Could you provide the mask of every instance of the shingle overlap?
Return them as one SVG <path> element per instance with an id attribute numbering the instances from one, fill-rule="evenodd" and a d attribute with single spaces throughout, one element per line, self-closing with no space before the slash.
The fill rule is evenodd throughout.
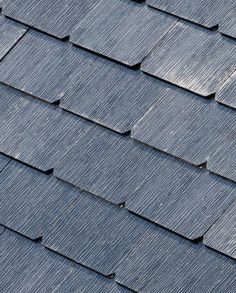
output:
<path id="1" fill-rule="evenodd" d="M 110 1 L 102 0 L 77 26 L 71 35 L 70 41 L 73 43 L 111 58 L 128 65 L 133 66 L 141 63 L 144 58 L 149 54 L 156 44 L 171 27 L 176 23 L 177 19 L 171 16 L 159 12 L 149 7 L 143 3 L 138 3 L 134 1 L 126 0 Z"/>
<path id="2" fill-rule="evenodd" d="M 214 31 L 210 31 L 198 26 L 181 21 L 179 21 L 163 38 L 145 60 L 142 62 L 141 69 L 146 72 L 160 78 L 203 96 L 208 96 L 216 92 L 220 87 L 230 76 L 236 69 L 236 45 L 234 41 L 221 35 L 220 33 Z"/>
<path id="3" fill-rule="evenodd" d="M 0 14 L 0 61 L 11 49 L 20 39 L 26 32 L 28 28 L 25 26 L 21 24 L 7 18 Z"/>
<path id="4" fill-rule="evenodd" d="M 51 1 L 43 0 L 8 0 L 3 7 L 3 13 L 8 16 L 21 22 L 29 25 L 45 32 L 53 35 L 59 38 L 63 38 L 68 37 L 73 29 L 78 23 L 100 0 L 75 0 L 49 0 Z"/>

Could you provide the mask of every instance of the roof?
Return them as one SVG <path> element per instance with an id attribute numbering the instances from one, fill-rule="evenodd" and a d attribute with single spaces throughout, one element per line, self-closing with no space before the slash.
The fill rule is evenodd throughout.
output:
<path id="1" fill-rule="evenodd" d="M 149 0 L 145 1 L 112 0 L 0 0 L 0 133 L 0 293 L 28 292 L 115 293 L 174 293 L 234 293 L 236 274 L 236 103 L 236 1 Z"/>

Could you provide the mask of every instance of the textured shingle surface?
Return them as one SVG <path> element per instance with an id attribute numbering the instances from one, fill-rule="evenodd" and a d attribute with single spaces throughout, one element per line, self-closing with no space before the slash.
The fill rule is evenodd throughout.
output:
<path id="1" fill-rule="evenodd" d="M 0 223 L 30 238 L 35 239 L 42 237 L 53 224 L 63 211 L 69 205 L 73 199 L 72 195 L 76 196 L 80 191 L 72 186 L 61 182 L 54 177 L 44 174 L 31 168 L 17 162 L 11 161 L 1 174 L 0 190 Z"/>
<path id="2" fill-rule="evenodd" d="M 167 31 L 176 23 L 177 19 L 168 15 L 163 14 L 150 8 L 143 3 L 137 3 L 134 1 L 127 0 L 111 1 L 102 0 L 95 9 L 90 12 L 78 25 L 71 35 L 71 42 L 126 64 L 132 66 L 140 63 L 150 52 Z"/>
<path id="3" fill-rule="evenodd" d="M 231 75 L 231 76 L 223 85 L 217 93 L 216 96 L 216 100 L 221 103 L 229 106 L 235 109 L 236 109 L 236 71 L 235 73 Z"/>
<path id="4" fill-rule="evenodd" d="M 64 97 L 66 91 L 70 86 L 73 78 L 79 78 L 89 65 L 96 57 L 92 56 L 88 53 L 73 46 L 67 42 L 63 42 L 52 37 L 36 31 L 30 30 L 0 64 L 0 80 L 5 83 L 41 99 L 52 103 L 61 99 Z"/>
<path id="5" fill-rule="evenodd" d="M 53 0 L 49 1 L 45 0 L 7 0 L 6 4 L 3 7 L 3 13 L 6 15 L 19 21 L 27 24 L 45 32 L 53 35 L 59 38 L 63 38 L 69 36 L 71 32 L 76 25 L 88 12 L 91 9 L 100 1 L 98 0 L 75 0 Z"/>
<path id="6" fill-rule="evenodd" d="M 192 293 L 211 292 L 235 292 L 235 283 L 236 271 L 235 262 L 215 252 L 208 249 L 201 245 L 191 243 L 175 235 L 160 230 L 160 233 L 153 233 L 148 236 L 143 237 L 139 244 L 119 267 L 116 274 L 116 281 L 129 287 L 138 292 L 145 292 L 149 293 L 156 292 L 170 293 L 171 292 L 187 292 Z"/>
<path id="7" fill-rule="evenodd" d="M 211 28 L 218 25 L 224 18 L 235 6 L 235 1 L 233 0 L 224 1 L 220 0 L 211 1 L 195 0 L 147 0 L 147 4 L 154 7 L 167 12 L 197 23 L 207 27 Z"/>
<path id="8" fill-rule="evenodd" d="M 0 155 L 0 172 L 3 170 L 10 161 L 10 158 L 7 157 L 1 154 Z"/>
<path id="9" fill-rule="evenodd" d="M 236 68 L 235 1 L 170 0 L 95 0 L 58 0 L 0 0 L 0 45 L 0 293 L 130 293 L 236 293 L 235 241 L 236 171 L 236 121 L 235 84 Z"/>
<path id="10" fill-rule="evenodd" d="M 9 19 L 0 14 L 0 41 L 1 39 L 0 46 L 0 61 L 7 53 L 27 31 L 27 27 L 23 25 Z"/>
<path id="11" fill-rule="evenodd" d="M 99 275 L 80 266 L 75 266 L 74 264 L 63 257 L 56 254 L 48 250 L 41 245 L 25 238 L 13 232 L 7 230 L 2 234 L 0 236 L 0 246 L 1 250 L 0 261 L 1 266 L 0 275 L 1 278 L 0 289 L 2 293 L 8 293 L 23 292 L 27 293 L 38 292 L 46 292 L 50 293 L 57 292 L 90 293 L 98 292 L 103 293 L 109 292 L 114 293 L 129 293 L 130 291 L 118 285 L 113 281 Z"/>
<path id="12" fill-rule="evenodd" d="M 236 201 L 234 201 L 234 202 L 229 209 L 227 209 L 220 219 L 216 222 L 206 234 L 204 237 L 204 243 L 208 246 L 219 251 L 228 255 L 234 258 L 236 258 L 236 236 L 235 232 L 236 226 Z"/>
<path id="13" fill-rule="evenodd" d="M 180 21 L 166 34 L 151 53 L 143 62 L 141 68 L 144 71 L 201 95 L 206 96 L 213 94 L 236 69 L 236 47 L 235 42 L 223 36 L 217 32 L 213 32 L 192 24 L 187 23 Z"/>
<path id="14" fill-rule="evenodd" d="M 164 96 L 136 123 L 132 129 L 132 137 L 156 148 L 192 163 L 196 165 L 200 165 L 208 161 L 212 154 L 216 151 L 218 147 L 225 143 L 225 137 L 234 133 L 236 128 L 235 111 L 219 104 L 212 100 L 202 99 L 195 95 L 181 92 L 171 91 Z"/>

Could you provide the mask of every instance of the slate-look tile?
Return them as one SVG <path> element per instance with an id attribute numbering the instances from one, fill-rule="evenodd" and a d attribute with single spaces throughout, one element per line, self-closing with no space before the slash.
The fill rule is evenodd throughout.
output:
<path id="1" fill-rule="evenodd" d="M 75 76 L 75 80 L 71 81 L 71 86 L 62 98 L 60 106 L 79 115 L 103 125 L 116 131 L 123 133 L 129 131 L 136 121 L 138 121 L 155 101 L 168 89 L 168 84 L 145 74 L 138 70 L 129 69 L 124 66 L 99 57 L 83 75 Z"/>
<path id="2" fill-rule="evenodd" d="M 236 271 L 235 262 L 229 258 L 224 256 L 205 247 L 201 244 L 195 244 L 172 233 L 160 229 L 159 234 L 155 231 L 146 235 L 139 241 L 139 245 L 135 247 L 129 255 L 116 271 L 116 281 L 138 292 L 147 293 L 159 292 L 163 293 L 186 292 L 191 293 L 214 292 L 224 292 L 231 293 L 235 292 L 235 285 Z"/>
<path id="3" fill-rule="evenodd" d="M 9 158 L 4 155 L 0 154 L 0 171 L 1 173 L 6 166 L 7 166 L 10 161 L 10 158 Z"/>
<path id="4" fill-rule="evenodd" d="M 234 7 L 230 12 L 222 21 L 219 28 L 220 32 L 231 37 L 236 38 L 236 17 L 235 19 L 236 11 L 236 6 L 234 3 Z M 235 4 L 235 1 L 234 2 Z"/>
<path id="5" fill-rule="evenodd" d="M 146 0 L 147 4 L 151 6 L 183 18 L 210 28 L 218 25 L 221 21 L 235 5 L 235 1 L 233 0 L 222 1 L 222 0 L 209 1 L 197 0 Z"/>
<path id="6" fill-rule="evenodd" d="M 90 63 L 97 57 L 73 46 L 67 42 L 64 42 L 55 38 L 36 31 L 30 30 L 0 64 L 0 80 L 5 83 L 32 95 L 40 98 L 51 103 L 60 100 L 65 94 L 66 89 L 70 86 L 71 80 L 73 76 L 79 76 L 88 68 Z"/>
<path id="7" fill-rule="evenodd" d="M 27 293 L 38 292 L 57 293 L 61 292 L 82 293 L 105 293 L 109 292 L 114 293 L 129 293 L 131 291 L 120 286 L 113 281 L 106 278 L 96 273 L 81 266 L 75 264 L 63 257 L 45 248 L 40 244 L 34 242 L 8 230 L 6 230 L 0 237 L 0 246 L 1 250 L 0 261 L 1 266 L 0 275 L 1 279 L 0 286 L 1 293 L 9 293 L 22 292 Z"/>
<path id="8" fill-rule="evenodd" d="M 21 22 L 43 31 L 49 34 L 51 34 L 59 38 L 64 38 L 70 35 L 70 34 L 73 29 L 83 18 L 100 0 L 75 0 L 49 0 L 51 1 L 43 0 L 7 0 L 7 2 L 3 8 L 3 13 L 8 16 Z"/>
<path id="9" fill-rule="evenodd" d="M 227 79 L 236 69 L 236 42 L 223 36 L 217 32 L 213 32 L 192 24 L 180 21 L 166 34 L 155 48 L 142 63 L 141 69 L 146 72 L 160 78 L 203 96 L 208 96 L 216 92 Z"/>
<path id="10" fill-rule="evenodd" d="M 236 128 L 235 112 L 234 110 L 219 104 L 214 101 L 201 98 L 193 94 L 186 92 L 169 91 L 166 95 L 161 98 L 134 126 L 131 133 L 132 137 L 156 148 L 196 165 L 200 165 L 206 163 L 219 146 L 224 143 L 225 136 L 234 132 Z"/>
<path id="11" fill-rule="evenodd" d="M 40 172 L 15 161 L 11 161 L 1 174 L 0 189 L 0 223 L 7 227 L 12 229 L 32 239 L 36 239 L 43 236 L 61 214 L 80 192 L 79 190 L 71 185 L 64 183 L 52 176 L 46 175 Z"/>
<path id="12" fill-rule="evenodd" d="M 220 218 L 211 228 L 204 236 L 204 244 L 229 256 L 236 259 L 236 201 L 234 201 L 234 202 L 225 212 Z"/>
<path id="13" fill-rule="evenodd" d="M 229 179 L 236 181 L 236 130 L 235 130 L 225 137 L 223 142 L 221 146 L 219 146 L 217 150 L 211 155 L 208 161 L 207 168 L 211 171 Z"/>
<path id="14" fill-rule="evenodd" d="M 148 235 L 151 224 L 148 222 L 135 216 L 125 209 L 122 209 L 114 205 L 92 195 L 82 196 L 68 207 L 68 209 L 48 233 L 43 237 L 43 244 L 47 247 L 60 253 L 81 264 L 105 275 L 110 275 L 114 273 L 119 263 L 124 259 L 131 249 L 144 235 Z"/>
<path id="15" fill-rule="evenodd" d="M 27 31 L 27 27 L 21 24 L 7 18 L 0 14 L 0 62 L 8 52 L 19 40 L 26 32 Z"/>
<path id="16" fill-rule="evenodd" d="M 168 163 L 163 163 L 159 168 L 158 173 L 150 179 L 141 184 L 129 197 L 126 208 L 172 231 L 190 239 L 197 239 L 203 236 L 204 234 L 221 215 L 224 211 L 236 198 L 236 184 L 227 181 L 218 176 L 215 176 L 207 171 L 186 166 L 181 168 L 179 164 L 172 161 Z"/>
<path id="17" fill-rule="evenodd" d="M 127 0 L 110 1 L 102 0 L 93 10 L 88 13 L 71 34 L 71 42 L 126 64 L 132 66 L 139 64 L 148 54 L 165 33 L 176 23 L 176 18 L 157 11 L 149 7 L 144 3 L 138 3 L 133 1 Z"/>
<path id="18" fill-rule="evenodd" d="M 77 141 L 79 135 L 88 129 L 89 122 L 78 123 L 78 118 L 71 114 L 64 111 L 56 106 L 48 104 L 2 84 L 0 86 L 0 138 L 0 151 L 37 168 L 46 171 L 52 169 L 58 162 L 67 149 Z"/>
<path id="19" fill-rule="evenodd" d="M 221 103 L 229 106 L 236 109 L 236 71 L 223 85 L 216 94 L 216 100 Z"/>

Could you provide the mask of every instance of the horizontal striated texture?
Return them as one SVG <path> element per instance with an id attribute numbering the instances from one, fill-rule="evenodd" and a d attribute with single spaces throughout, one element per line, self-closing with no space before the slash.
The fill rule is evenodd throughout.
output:
<path id="1" fill-rule="evenodd" d="M 180 21 L 162 39 L 155 48 L 143 62 L 140 68 L 146 72 L 203 96 L 208 96 L 216 92 L 227 79 L 236 69 L 236 46 L 234 41 L 221 35 L 219 32 L 213 32 L 192 24 Z"/>
<path id="2" fill-rule="evenodd" d="M 45 32 L 53 35 L 59 38 L 63 38 L 69 36 L 74 27 L 80 22 L 83 18 L 100 0 L 75 0 L 49 0 L 51 1 L 43 0 L 7 0 L 3 8 L 3 13 L 8 16 L 21 22 L 29 25 Z"/>
<path id="3" fill-rule="evenodd" d="M 108 1 L 102 0 L 78 25 L 72 33 L 70 40 L 71 42 L 131 66 L 142 63 L 141 62 L 148 54 L 165 33 L 176 23 L 177 19 L 148 7 L 145 3 L 138 3 L 133 1 L 127 0 Z"/>
<path id="4" fill-rule="evenodd" d="M 53 105 L 48 104 L 2 84 L 0 88 L 0 151 L 28 164 L 44 171 L 50 170 L 57 164 L 61 157 L 66 151 L 72 145 L 78 140 L 78 136 L 87 131 L 90 123 L 86 121 L 79 123 L 77 117 Z"/>
<path id="5" fill-rule="evenodd" d="M 231 37 L 236 38 L 236 17 L 235 19 L 236 13 L 236 5 L 234 4 L 234 8 L 232 8 L 232 9 L 228 15 L 223 19 L 219 28 L 220 32 Z M 235 4 L 235 1 L 233 1 L 234 2 Z"/>
<path id="6" fill-rule="evenodd" d="M 205 247 L 201 244 L 195 244 L 166 231 L 161 231 L 158 233 L 152 233 L 145 235 L 142 239 L 116 271 L 116 281 L 138 292 L 152 293 L 155 292 L 167 293 L 184 292 L 193 293 L 212 292 L 220 292 L 235 293 L 235 287 L 236 269 L 234 261 L 224 256 Z"/>
<path id="7" fill-rule="evenodd" d="M 59 180 L 52 176 L 46 175 L 42 173 L 15 161 L 11 161 L 1 174 L 0 189 L 0 223 L 32 239 L 36 239 L 46 234 L 49 227 L 51 227 L 56 220 L 72 201 L 76 196 L 80 194 L 80 191 L 76 188 Z"/>
<path id="8" fill-rule="evenodd" d="M 236 129 L 235 111 L 229 108 L 223 106 L 211 100 L 202 99 L 190 93 L 185 92 L 170 91 L 165 95 L 136 123 L 132 129 L 131 136 L 136 139 L 163 151 L 185 160 L 193 164 L 198 165 L 205 163 L 218 147 L 224 143 L 225 136 L 234 133 Z"/>
<path id="9" fill-rule="evenodd" d="M 216 94 L 216 100 L 221 103 L 227 105 L 236 109 L 236 71 L 223 85 Z"/>
<path id="10" fill-rule="evenodd" d="M 0 14 L 0 61 L 2 59 L 27 31 L 27 27 L 21 24 L 7 18 Z"/>
<path id="11" fill-rule="evenodd" d="M 168 164 L 160 164 L 158 174 L 140 185 L 129 197 L 126 208 L 154 222 L 190 239 L 197 239 L 203 236 L 203 235 L 221 215 L 224 211 L 236 198 L 236 184 L 230 182 L 206 171 L 189 166 L 181 169 L 178 163 L 173 161 Z"/>
<path id="12" fill-rule="evenodd" d="M 125 209 L 120 208 L 94 196 L 85 195 L 80 197 L 77 201 L 70 205 L 67 210 L 54 226 L 43 238 L 43 244 L 47 247 L 60 253 L 79 263 L 84 265 L 105 275 L 110 275 L 114 273 L 118 264 L 125 258 L 130 251 L 139 241 L 141 237 L 149 234 L 152 224 L 131 214 Z"/>
<path id="13" fill-rule="evenodd" d="M 10 158 L 9 158 L 4 155 L 0 154 L 0 172 L 5 168 L 10 161 Z"/>
<path id="14" fill-rule="evenodd" d="M 36 31 L 30 30 L 0 64 L 0 81 L 10 85 L 20 90 L 42 99 L 51 103 L 59 100 L 63 98 L 67 89 L 68 89 L 75 76 L 80 77 L 85 70 L 89 68 L 89 64 L 95 60 L 96 56 L 88 53 L 83 50 L 76 48 L 67 42 L 62 41 Z"/>
<path id="15" fill-rule="evenodd" d="M 151 6 L 183 18 L 210 28 L 218 25 L 228 12 L 233 8 L 235 4 L 235 0 L 213 0 L 215 1 L 210 0 L 204 1 L 206 0 L 147 0 L 147 4 Z"/>
<path id="16" fill-rule="evenodd" d="M 169 85 L 157 79 L 147 75 L 138 70 L 129 69 L 126 67 L 102 58 L 98 58 L 83 75 L 79 75 L 71 82 L 71 86 L 65 94 L 61 101 L 60 106 L 68 110 L 105 126 L 119 132 L 123 133 L 129 131 L 136 121 L 143 116 L 150 106 L 162 96 L 167 90 Z"/>
<path id="17" fill-rule="evenodd" d="M 207 167 L 209 170 L 229 179 L 236 181 L 236 129 L 224 138 L 224 142 L 210 157 L 208 161 Z"/>
<path id="18" fill-rule="evenodd" d="M 230 208 L 228 208 L 222 216 L 212 227 L 205 235 L 204 238 L 204 244 L 227 255 L 232 257 L 236 259 L 236 201 L 234 201 Z"/>
<path id="19" fill-rule="evenodd" d="M 83 267 L 75 264 L 63 257 L 58 255 L 51 251 L 45 248 L 41 245 L 7 230 L 0 236 L 0 247 L 1 251 L 0 260 L 1 269 L 0 274 L 1 279 L 0 286 L 1 293 L 12 293 L 19 292 L 30 293 L 35 292 L 60 293 L 64 292 L 79 293 L 105 293 L 109 292 L 114 293 L 129 293 L 131 291 L 120 286 L 113 281 Z"/>

